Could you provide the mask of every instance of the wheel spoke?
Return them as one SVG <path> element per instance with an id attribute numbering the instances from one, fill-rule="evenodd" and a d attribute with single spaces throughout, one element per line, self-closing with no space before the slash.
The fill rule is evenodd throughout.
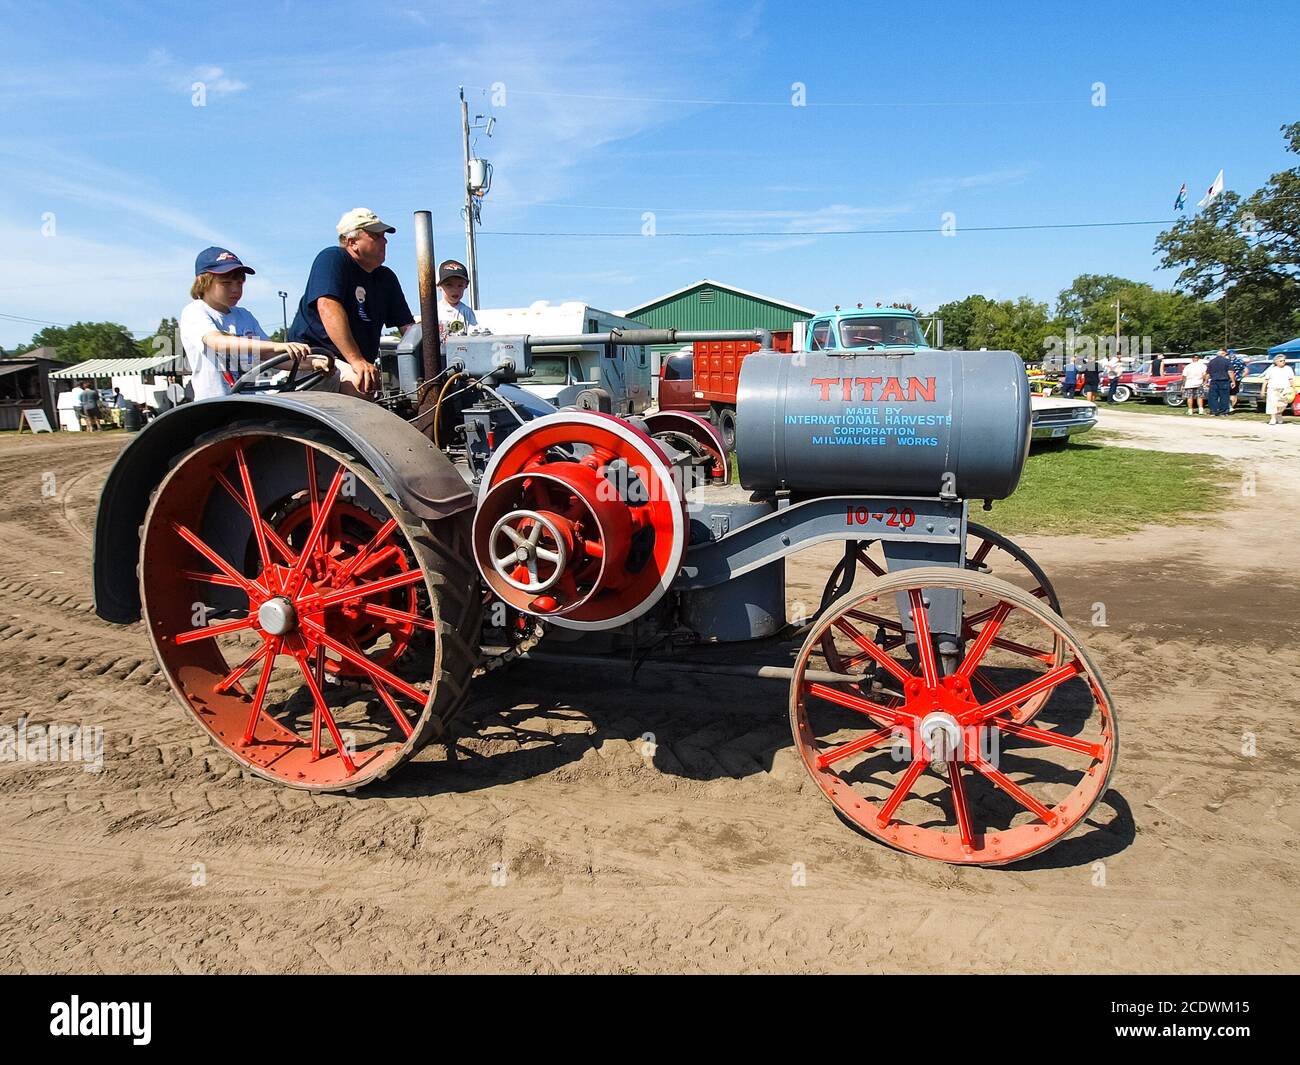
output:
<path id="1" fill-rule="evenodd" d="M 993 540 L 984 540 L 974 555 L 969 557 L 967 563 L 968 565 L 980 566 L 991 551 L 994 546 Z"/>
<path id="2" fill-rule="evenodd" d="M 395 588 L 415 583 L 423 579 L 423 573 L 418 569 L 412 569 L 391 577 L 358 585 L 327 594 L 318 593 L 305 597 L 296 604 L 301 610 L 316 610 L 336 606 L 372 595 L 377 595 Z"/>
<path id="3" fill-rule="evenodd" d="M 220 623 L 190 630 L 176 635 L 173 640 L 178 646 L 199 640 L 213 638 L 220 635 L 253 627 L 256 619 L 252 615 L 233 621 Z"/>
<path id="4" fill-rule="evenodd" d="M 994 784 L 1049 826 L 1055 826 L 1058 816 L 1050 809 L 1041 803 L 997 768 L 978 755 L 971 760 L 971 764 Z"/>
<path id="5" fill-rule="evenodd" d="M 859 561 L 876 576 L 884 576 L 887 571 L 872 559 L 867 548 L 863 547 L 859 551 L 857 556 Z"/>
<path id="6" fill-rule="evenodd" d="M 397 526 L 397 521 L 391 518 L 380 527 L 371 539 L 343 568 L 337 577 L 340 583 L 351 578 L 357 569 L 368 556 L 389 538 Z"/>
<path id="7" fill-rule="evenodd" d="M 948 774 L 951 798 L 958 827 L 962 846 L 968 853 L 973 847 L 973 834 L 969 808 L 962 779 L 960 761 L 953 759 L 948 761 Z"/>
<path id="8" fill-rule="evenodd" d="M 313 523 L 318 515 L 319 505 L 319 500 L 316 469 L 315 464 L 315 449 L 309 444 L 304 444 L 306 459 L 309 507 Z"/>
<path id="9" fill-rule="evenodd" d="M 1055 662 L 1055 656 L 1050 652 L 1044 651 L 1013 641 L 1002 638 L 997 638 L 992 641 L 995 646 L 1008 650 L 1050 665 Z"/>
<path id="10" fill-rule="evenodd" d="M 246 499 L 245 509 L 253 528 L 263 571 L 269 570 L 271 566 L 270 554 L 259 507 L 257 502 L 243 446 L 235 447 L 235 457 Z"/>
<path id="11" fill-rule="evenodd" d="M 921 666 L 923 683 L 929 688 L 938 687 L 938 675 L 933 646 L 931 640 L 927 611 L 921 589 L 911 589 L 908 593 L 919 661 Z"/>
<path id="12" fill-rule="evenodd" d="M 808 695 L 814 696 L 843 707 L 850 709 L 887 724 L 897 724 L 903 720 L 902 715 L 875 702 L 858 697 L 820 683 L 806 683 L 805 690 Z"/>
<path id="13" fill-rule="evenodd" d="M 296 556 L 279 534 L 259 516 L 260 524 L 269 544 L 279 552 L 286 563 L 290 565 L 296 560 Z M 251 519 L 252 514 L 244 497 L 221 471 L 217 470 L 215 474 L 216 480 Z"/>
<path id="14" fill-rule="evenodd" d="M 182 570 L 181 576 L 188 579 L 229 587 L 241 587 L 240 583 L 230 577 L 220 574 L 205 573 L 193 570 Z"/>
<path id="15" fill-rule="evenodd" d="M 856 620 L 875 625 L 881 628 L 892 630 L 896 632 L 903 632 L 903 627 L 899 622 L 878 615 L 856 610 L 848 610 L 844 616 L 852 618 Z"/>
<path id="16" fill-rule="evenodd" d="M 881 648 L 842 617 L 835 620 L 834 626 L 850 637 L 857 646 L 901 682 L 905 683 L 915 678 L 902 665 L 892 658 Z"/>
<path id="17" fill-rule="evenodd" d="M 975 669 L 971 679 L 982 687 L 996 698 L 1001 697 L 1003 693 L 988 677 L 984 670 L 980 669 Z"/>
<path id="18" fill-rule="evenodd" d="M 302 626 L 325 645 L 345 659 L 365 671 L 374 679 L 379 680 L 423 706 L 428 698 L 428 693 L 420 690 L 382 667 L 372 662 L 363 655 L 353 651 L 345 645 L 332 637 L 319 625 L 308 619 L 303 619 Z"/>
<path id="19" fill-rule="evenodd" d="M 171 527 L 182 539 L 202 555 L 219 570 L 252 598 L 257 597 L 266 597 L 268 592 L 257 580 L 251 580 L 236 570 L 189 529 L 180 523 L 173 522 Z"/>
<path id="20" fill-rule="evenodd" d="M 886 826 L 892 819 L 895 812 L 908 795 L 927 764 L 928 758 L 922 751 L 914 751 L 914 757 L 909 767 L 893 790 L 877 816 L 877 822 L 880 827 Z"/>
<path id="21" fill-rule="evenodd" d="M 414 730 L 406 715 L 403 713 L 385 687 L 374 677 L 370 677 L 371 684 L 387 708 L 405 737 L 409 739 Z M 363 651 L 353 638 L 349 635 L 346 642 L 360 655 Z"/>
<path id="22" fill-rule="evenodd" d="M 956 672 L 958 676 L 969 678 L 979 664 L 1012 609 L 1012 604 L 1002 601 L 994 610 L 992 615 L 979 634 L 975 643 L 968 652 Z"/>
<path id="23" fill-rule="evenodd" d="M 997 698 L 975 708 L 974 723 L 984 721 L 1007 709 L 1017 706 L 1038 693 L 1052 689 L 1082 672 L 1082 667 L 1077 659 L 1057 667 Z"/>
<path id="24" fill-rule="evenodd" d="M 307 562 L 312 557 L 336 500 L 346 472 L 345 467 L 340 463 L 332 480 L 306 540 L 287 580 L 287 589 L 290 595 L 295 595 L 305 576 Z"/>
<path id="25" fill-rule="evenodd" d="M 314 707 L 312 733 L 312 754 L 313 760 L 321 758 L 320 741 L 320 724 L 323 720 L 331 735 L 338 755 L 349 774 L 355 773 L 356 768 L 347 751 L 341 735 L 324 699 L 322 691 L 308 662 L 306 653 L 300 652 L 293 656 L 308 685 L 314 701 Z"/>
<path id="26" fill-rule="evenodd" d="M 282 637 L 275 636 L 264 646 L 267 648 L 261 673 L 256 689 L 242 742 L 243 747 L 251 744 L 254 739 L 256 723 L 261 713 L 274 664 L 282 645 Z"/>
<path id="27" fill-rule="evenodd" d="M 837 762 L 866 750 L 890 737 L 894 731 L 893 727 L 887 727 L 866 735 L 855 740 L 819 753 L 816 758 L 818 768 L 824 769 Z"/>
<path id="28" fill-rule="evenodd" d="M 417 614 L 366 602 L 363 606 L 364 612 L 378 618 L 415 626 L 436 632 L 436 623 Z"/>
<path id="29" fill-rule="evenodd" d="M 271 641 L 266 641 L 219 682 L 215 686 L 214 690 L 218 693 L 223 693 L 236 684 L 267 652 Z"/>
<path id="30" fill-rule="evenodd" d="M 994 718 L 988 723 L 1007 733 L 1022 738 L 1087 755 L 1098 761 L 1104 758 L 1104 745 L 1086 741 L 1063 735 L 1056 731 L 1040 729 L 1032 726 L 998 718 Z"/>

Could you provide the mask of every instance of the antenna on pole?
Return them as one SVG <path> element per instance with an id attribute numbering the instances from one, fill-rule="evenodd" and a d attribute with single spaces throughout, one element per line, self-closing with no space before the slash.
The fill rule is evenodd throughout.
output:
<path id="1" fill-rule="evenodd" d="M 471 155 L 470 136 L 471 131 L 482 131 L 491 138 L 496 118 L 476 114 L 471 124 L 462 84 L 459 89 L 464 165 L 465 199 L 464 213 L 466 225 L 466 261 L 469 284 L 468 294 L 470 306 L 477 311 L 479 307 L 479 293 L 475 233 L 475 225 L 481 222 L 480 212 L 481 200 L 491 188 L 492 164 L 486 160 Z"/>

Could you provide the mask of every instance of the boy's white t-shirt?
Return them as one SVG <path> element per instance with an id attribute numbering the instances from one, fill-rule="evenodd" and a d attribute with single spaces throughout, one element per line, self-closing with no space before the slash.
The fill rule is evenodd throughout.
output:
<path id="1" fill-rule="evenodd" d="M 478 324 L 475 313 L 463 300 L 453 305 L 448 303 L 444 294 L 439 290 L 437 309 L 441 339 L 445 340 L 452 331 L 450 327 L 453 322 L 460 322 L 462 327 L 454 332 L 464 332 L 467 328 Z"/>
<path id="2" fill-rule="evenodd" d="M 1195 361 L 1187 364 L 1182 371 L 1186 388 L 1202 388 L 1207 371 L 1207 364 L 1202 361 Z"/>
<path id="3" fill-rule="evenodd" d="M 228 365 L 236 376 L 255 365 L 258 360 L 250 354 L 224 355 L 211 350 L 203 342 L 203 337 L 212 332 L 263 340 L 269 339 L 254 316 L 242 307 L 223 313 L 200 299 L 192 302 L 184 308 L 179 319 L 181 341 L 192 371 L 192 384 L 195 400 L 230 394 L 231 386 L 223 372 Z"/>

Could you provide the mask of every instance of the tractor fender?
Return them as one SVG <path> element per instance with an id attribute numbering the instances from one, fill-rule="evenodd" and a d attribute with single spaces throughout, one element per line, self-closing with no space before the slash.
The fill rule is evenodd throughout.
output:
<path id="1" fill-rule="evenodd" d="M 124 449 L 110 471 L 100 497 L 94 539 L 93 575 L 95 611 L 103 620 L 124 625 L 140 619 L 140 600 L 136 574 L 139 551 L 139 531 L 153 493 L 175 460 L 205 434 L 239 421 L 264 422 L 328 431 L 347 449 L 355 452 L 403 506 L 422 520 L 434 521 L 474 507 L 475 498 L 469 486 L 441 451 L 406 421 L 373 403 L 336 393 L 304 392 L 279 394 L 226 396 L 181 405 L 155 419 Z"/>

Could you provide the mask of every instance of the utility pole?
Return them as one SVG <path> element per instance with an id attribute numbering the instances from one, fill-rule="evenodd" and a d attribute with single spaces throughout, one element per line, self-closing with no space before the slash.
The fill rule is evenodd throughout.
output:
<path id="1" fill-rule="evenodd" d="M 287 342 L 287 299 L 288 293 L 285 291 L 278 291 L 278 295 L 282 301 L 282 316 L 284 335 L 283 339 Z"/>
<path id="2" fill-rule="evenodd" d="M 463 144 L 466 234 L 466 264 L 469 277 L 469 305 L 477 311 L 479 304 L 479 295 L 475 239 L 475 208 L 473 192 L 470 182 L 470 157 L 469 134 L 470 129 L 467 105 L 462 84 L 459 89 Z"/>
<path id="3" fill-rule="evenodd" d="M 1118 360 L 1121 356 L 1120 314 L 1120 301 L 1118 297 L 1115 302 L 1116 313 L 1115 336 L 1115 356 Z"/>

